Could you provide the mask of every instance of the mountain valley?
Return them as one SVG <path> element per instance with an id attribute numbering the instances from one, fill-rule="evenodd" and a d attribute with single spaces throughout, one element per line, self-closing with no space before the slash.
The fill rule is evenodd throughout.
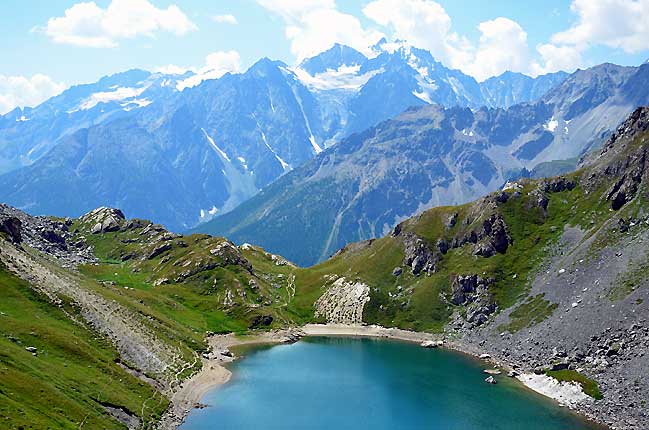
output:
<path id="1" fill-rule="evenodd" d="M 3 327 L 0 396 L 25 399 L 19 403 L 3 402 L 0 420 L 18 418 L 44 426 L 77 426 L 82 422 L 108 428 L 153 428 L 182 381 L 224 353 L 208 346 L 215 333 L 246 333 L 289 328 L 296 330 L 305 323 L 374 324 L 435 334 L 443 343 L 477 355 L 486 354 L 523 375 L 542 374 L 581 385 L 589 399 L 572 406 L 616 429 L 639 429 L 648 419 L 645 406 L 649 383 L 644 367 L 649 337 L 649 287 L 644 276 L 649 228 L 646 158 L 649 147 L 649 108 L 636 109 L 599 149 L 583 159 L 578 172 L 542 180 L 522 179 L 510 182 L 504 189 L 464 205 L 437 207 L 401 222 L 383 238 L 347 245 L 327 261 L 309 268 L 299 268 L 284 258 L 248 244 L 237 246 L 225 239 L 199 234 L 183 237 L 147 220 L 127 219 L 119 209 L 99 208 L 78 218 L 34 217 L 6 205 L 0 208 L 0 257 L 3 281 Z M 43 414 L 37 402 L 30 402 L 34 380 L 43 381 L 42 372 L 75 376 L 50 379 L 39 391 L 49 396 L 51 413 Z M 35 310 L 30 322 L 13 302 Z M 107 387 L 104 374 L 127 384 Z M 74 333 L 65 344 L 61 339 L 64 333 Z"/>

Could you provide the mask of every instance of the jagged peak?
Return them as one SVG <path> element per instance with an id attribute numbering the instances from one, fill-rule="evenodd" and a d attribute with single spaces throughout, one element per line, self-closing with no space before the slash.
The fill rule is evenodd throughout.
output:
<path id="1" fill-rule="evenodd" d="M 273 69 L 278 70 L 281 68 L 286 68 L 287 66 L 284 62 L 277 60 L 273 60 L 267 57 L 263 57 L 256 62 L 247 70 L 246 74 L 267 73 Z"/>

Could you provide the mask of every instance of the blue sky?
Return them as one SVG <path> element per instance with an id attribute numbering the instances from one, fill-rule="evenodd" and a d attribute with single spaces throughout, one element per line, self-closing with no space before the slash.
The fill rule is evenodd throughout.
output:
<path id="1" fill-rule="evenodd" d="M 607 61 L 627 65 L 638 65 L 649 57 L 649 0 L 590 0 L 527 2 L 504 0 L 483 1 L 473 0 L 253 0 L 96 0 L 94 4 L 61 0 L 3 0 L 0 4 L 3 36 L 0 40 L 0 114 L 13 104 L 33 104 L 68 85 L 95 81 L 101 76 L 132 68 L 154 69 L 169 65 L 195 69 L 244 70 L 258 59 L 265 56 L 292 64 L 334 42 L 349 44 L 362 51 L 381 35 L 408 40 L 411 44 L 428 49 L 446 65 L 461 69 L 481 80 L 509 69 L 533 75 L 562 69 L 570 71 Z"/>

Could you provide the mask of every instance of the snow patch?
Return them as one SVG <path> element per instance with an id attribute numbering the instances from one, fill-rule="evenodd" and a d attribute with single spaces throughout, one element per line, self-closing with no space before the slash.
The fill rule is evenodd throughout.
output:
<path id="1" fill-rule="evenodd" d="M 266 137 L 264 132 L 260 130 L 262 140 L 267 148 L 268 148 L 278 161 L 281 165 L 284 171 L 291 170 L 291 169 L 290 165 L 283 160 L 272 148 L 269 144 Z"/>
<path id="2" fill-rule="evenodd" d="M 217 154 L 221 156 L 221 158 L 230 163 L 231 161 L 227 154 L 220 148 L 218 146 L 215 142 L 212 137 L 208 135 L 205 129 L 201 128 L 208 141 Z"/>
<path id="3" fill-rule="evenodd" d="M 313 76 L 303 69 L 298 68 L 290 69 L 304 85 L 312 89 L 321 90 L 343 89 L 346 90 L 358 90 L 364 85 L 374 76 L 383 70 L 374 70 L 363 74 L 359 74 L 360 70 L 360 65 L 350 66 L 342 65 L 337 70 L 329 69 L 324 72 L 318 73 Z"/>
<path id="4" fill-rule="evenodd" d="M 558 122 L 553 116 L 547 123 L 543 125 L 543 128 L 548 131 L 550 132 L 554 132 L 558 126 Z"/>
<path id="5" fill-rule="evenodd" d="M 321 151 L 322 153 L 322 148 L 316 143 L 315 138 L 311 133 L 309 140 L 316 154 L 319 154 Z"/>
<path id="6" fill-rule="evenodd" d="M 126 110 L 124 111 L 129 111 L 138 108 L 142 108 L 147 106 L 151 104 L 152 102 L 151 100 L 145 99 L 134 99 L 120 105 Z"/>
<path id="7" fill-rule="evenodd" d="M 25 115 L 22 115 L 14 121 L 19 122 L 24 122 L 29 121 L 29 117 L 28 119 Z"/>
<path id="8" fill-rule="evenodd" d="M 416 97 L 429 104 L 431 104 L 433 103 L 428 93 L 423 91 L 413 91 L 412 94 Z"/>
<path id="9" fill-rule="evenodd" d="M 145 91 L 148 87 L 143 87 L 138 88 L 126 87 L 119 87 L 112 91 L 94 93 L 83 101 L 79 106 L 77 110 L 88 110 L 93 108 L 100 103 L 107 103 L 113 101 L 119 101 L 137 97 Z"/>
<path id="10" fill-rule="evenodd" d="M 199 221 L 201 222 L 205 222 L 209 221 L 214 218 L 215 215 L 217 214 L 218 210 L 215 206 L 212 206 L 211 208 L 206 211 L 207 210 L 202 209 L 200 210 Z"/>

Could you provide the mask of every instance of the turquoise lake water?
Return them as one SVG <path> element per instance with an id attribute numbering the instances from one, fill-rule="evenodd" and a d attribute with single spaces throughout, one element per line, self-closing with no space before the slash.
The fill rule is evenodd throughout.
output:
<path id="1" fill-rule="evenodd" d="M 182 429 L 187 430 L 307 429 L 312 430 L 353 429 L 392 430 L 401 429 L 456 430 L 602 430 L 553 402 L 524 388 L 506 376 L 498 376 L 498 385 L 485 384 L 484 364 L 465 355 L 441 349 L 425 349 L 413 344 L 384 340 L 332 337 L 328 338 L 306 338 L 295 344 L 259 347 L 247 351 L 244 358 L 236 361 L 230 366 L 234 376 L 228 384 L 209 393 L 202 401 L 211 407 L 192 411 Z"/>

